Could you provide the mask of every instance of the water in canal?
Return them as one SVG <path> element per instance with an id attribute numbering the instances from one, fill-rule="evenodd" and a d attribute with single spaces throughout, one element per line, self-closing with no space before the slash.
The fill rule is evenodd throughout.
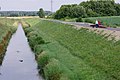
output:
<path id="1" fill-rule="evenodd" d="M 41 80 L 43 79 L 39 76 L 37 68 L 37 63 L 36 63 L 34 54 L 31 50 L 27 41 L 27 39 L 24 32 L 22 27 L 20 23 L 18 27 L 18 28 L 15 34 L 13 35 L 7 48 L 6 54 L 3 61 L 2 66 L 0 66 L 0 80 Z"/>

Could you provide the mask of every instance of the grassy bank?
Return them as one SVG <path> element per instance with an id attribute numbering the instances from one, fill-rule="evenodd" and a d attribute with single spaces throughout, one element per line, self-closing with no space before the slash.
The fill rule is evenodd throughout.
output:
<path id="1" fill-rule="evenodd" d="M 38 66 L 43 70 L 39 71 L 43 73 L 46 80 L 119 80 L 120 78 L 120 61 L 119 63 L 120 55 L 120 41 L 119 41 L 115 43 L 112 41 L 107 41 L 107 39 L 102 36 L 99 35 L 92 32 L 90 32 L 85 29 L 75 30 L 77 29 L 72 28 L 72 26 L 59 23 L 57 23 L 46 21 L 38 20 L 40 21 L 35 24 L 31 25 L 33 27 L 26 28 L 25 31 L 28 37 L 29 43 L 32 49 L 36 54 L 38 65 Z M 31 23 L 36 20 L 29 19 L 31 20 L 26 20 L 26 22 Z"/>
<path id="2" fill-rule="evenodd" d="M 2 62 L 6 48 L 9 41 L 10 37 L 12 34 L 16 29 L 15 25 L 13 28 L 13 25 L 15 21 L 11 19 L 0 18 L 0 64 L 2 64 Z"/>

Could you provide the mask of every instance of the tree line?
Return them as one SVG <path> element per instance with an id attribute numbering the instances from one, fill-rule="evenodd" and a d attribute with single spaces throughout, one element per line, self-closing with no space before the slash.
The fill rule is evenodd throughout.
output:
<path id="1" fill-rule="evenodd" d="M 0 11 L 0 16 L 6 16 L 11 17 L 24 16 L 37 16 L 37 14 L 38 16 L 37 11 Z"/>
<path id="2" fill-rule="evenodd" d="M 54 13 L 54 17 L 55 19 L 68 18 L 74 18 L 83 17 L 81 18 L 88 17 L 94 17 L 109 16 L 120 16 L 120 5 L 119 3 L 115 3 L 115 1 L 113 0 L 89 0 L 91 1 L 86 1 L 85 3 L 85 1 L 80 3 L 79 5 L 75 4 L 69 5 L 62 5 L 58 11 L 56 11 L 55 15 Z"/>
<path id="3" fill-rule="evenodd" d="M 39 16 L 39 11 L 0 11 L 0 16 L 5 16 L 12 17 L 25 16 Z M 48 15 L 52 13 L 49 11 L 44 11 L 42 15 L 44 15 L 42 16 Z"/>

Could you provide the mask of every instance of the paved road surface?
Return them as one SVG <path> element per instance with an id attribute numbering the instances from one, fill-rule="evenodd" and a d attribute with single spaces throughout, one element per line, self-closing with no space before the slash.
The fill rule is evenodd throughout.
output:
<path id="1" fill-rule="evenodd" d="M 50 20 L 50 21 L 62 23 L 67 24 L 76 25 L 86 27 L 90 27 L 91 23 L 78 22 L 68 22 L 57 20 Z M 120 31 L 120 28 L 103 28 L 105 29 L 115 31 Z"/>

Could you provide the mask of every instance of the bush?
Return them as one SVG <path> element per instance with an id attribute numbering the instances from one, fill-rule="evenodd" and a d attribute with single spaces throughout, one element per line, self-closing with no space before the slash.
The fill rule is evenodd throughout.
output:
<path id="1" fill-rule="evenodd" d="M 47 53 L 43 52 L 39 54 L 37 59 L 38 63 L 38 64 L 40 67 L 41 68 L 45 67 L 45 64 L 46 66 L 49 60 L 49 57 Z"/>
<path id="2" fill-rule="evenodd" d="M 89 19 L 85 19 L 84 22 L 92 23 L 96 23 L 94 22 L 93 21 Z"/>
<path id="3" fill-rule="evenodd" d="M 33 49 L 34 52 L 36 52 L 36 55 L 39 55 L 39 53 L 43 52 L 43 48 L 42 50 L 40 43 L 39 45 L 35 45 Z"/>
<path id="4" fill-rule="evenodd" d="M 83 21 L 81 17 L 80 17 L 76 19 L 76 22 L 83 22 Z"/>
<path id="5" fill-rule="evenodd" d="M 36 47 L 34 46 L 40 44 L 45 44 L 45 41 L 41 38 L 43 37 L 41 37 L 35 33 L 34 32 L 29 35 L 31 35 L 33 36 L 29 36 L 30 47 L 31 46 L 32 48 Z"/>
<path id="6" fill-rule="evenodd" d="M 46 80 L 60 80 L 61 72 L 62 71 L 60 65 L 59 61 L 55 59 L 51 59 L 49 63 L 46 65 L 44 69 Z"/>

